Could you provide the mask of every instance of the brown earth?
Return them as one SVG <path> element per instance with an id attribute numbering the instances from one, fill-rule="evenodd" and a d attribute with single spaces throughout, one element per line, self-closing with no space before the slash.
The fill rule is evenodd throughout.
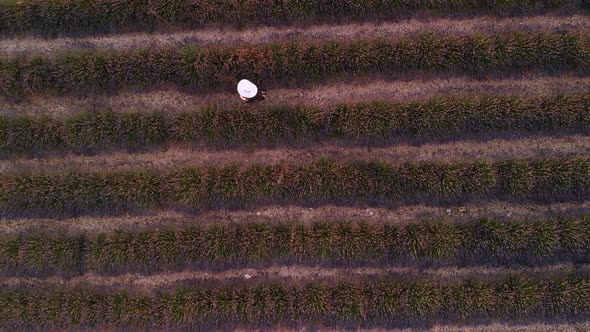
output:
<path id="1" fill-rule="evenodd" d="M 440 33 L 460 35 L 482 32 L 521 31 L 585 31 L 590 29 L 590 17 L 582 15 L 570 16 L 536 16 L 512 18 L 505 18 L 490 16 L 462 19 L 443 18 L 435 20 L 412 19 L 395 22 L 363 23 L 336 25 L 318 25 L 307 27 L 260 27 L 241 30 L 225 29 L 206 29 L 183 32 L 149 34 L 143 33 L 81 38 L 69 38 L 47 39 L 31 37 L 5 39 L 0 42 L 0 55 L 18 55 L 34 53 L 49 54 L 75 49 L 87 49 L 96 50 L 168 47 L 176 47 L 188 44 L 209 45 L 216 46 L 234 44 L 260 44 L 289 41 L 338 39 L 343 40 L 408 36 L 424 33 Z"/>
<path id="2" fill-rule="evenodd" d="M 512 324 L 494 323 L 478 326 L 465 326 L 443 325 L 437 325 L 431 328 L 423 329 L 395 329 L 391 330 L 377 329 L 361 329 L 357 331 L 366 332 L 381 332 L 385 331 L 400 332 L 425 331 L 432 332 L 586 332 L 590 331 L 590 323 L 575 323 L 547 324 L 541 323 L 519 324 Z M 322 330 L 325 331 L 337 331 L 335 330 Z"/>
<path id="3" fill-rule="evenodd" d="M 385 148 L 366 148 L 323 145 L 299 149 L 260 149 L 253 151 L 197 151 L 187 148 L 175 147 L 143 154 L 112 153 L 107 155 L 87 156 L 70 155 L 40 159 L 16 159 L 0 161 L 0 174 L 15 172 L 62 172 L 67 169 L 95 170 L 137 168 L 165 170 L 171 167 L 282 162 L 307 162 L 322 157 L 344 160 L 365 160 L 378 159 L 394 163 L 428 161 L 468 161 L 474 159 L 498 160 L 503 158 L 579 155 L 590 155 L 590 137 L 573 135 L 562 137 L 537 137 L 425 144 L 420 146 L 402 145 Z M 590 16 L 574 15 L 569 17 L 545 16 L 513 18 L 480 17 L 469 19 L 406 20 L 395 23 L 373 23 L 282 28 L 266 27 L 238 31 L 214 29 L 166 34 L 134 34 L 74 39 L 66 38 L 47 40 L 28 37 L 23 39 L 7 39 L 0 41 L 0 56 L 59 52 L 74 49 L 125 49 L 145 47 L 176 47 L 187 44 L 214 45 L 259 44 L 307 39 L 321 40 L 334 39 L 344 40 L 398 36 L 410 36 L 421 33 L 466 34 L 495 31 L 590 31 Z M 0 237 L 33 230 L 85 232 L 106 232 L 121 229 L 135 230 L 221 223 L 259 222 L 264 223 L 284 222 L 353 221 L 406 223 L 426 219 L 466 221 L 487 216 L 507 220 L 546 218 L 566 214 L 572 216 L 590 212 L 590 202 L 537 205 L 491 201 L 461 206 L 437 207 L 421 205 L 406 206 L 395 209 L 324 206 L 313 208 L 297 206 L 274 206 L 248 211 L 214 211 L 196 216 L 170 211 L 159 211 L 116 217 L 84 217 L 68 219 L 26 219 L 0 220 Z M 285 105 L 308 104 L 321 107 L 343 102 L 381 100 L 410 101 L 442 96 L 485 94 L 519 94 L 537 96 L 558 93 L 577 93 L 590 91 L 590 79 L 566 75 L 559 76 L 523 75 L 517 77 L 480 80 L 439 75 L 428 77 L 411 75 L 393 82 L 371 78 L 359 78 L 352 82 L 343 82 L 293 89 L 273 89 L 262 105 Z M 360 278 L 391 274 L 414 277 L 453 278 L 486 277 L 518 273 L 530 274 L 565 273 L 583 270 L 588 274 L 590 265 L 576 266 L 567 263 L 536 268 L 454 267 L 418 269 L 414 267 L 364 268 L 331 268 L 296 266 L 280 266 L 263 269 L 238 269 L 221 272 L 189 271 L 148 276 L 133 274 L 112 277 L 89 274 L 68 279 L 0 278 L 0 286 L 78 285 L 123 286 L 151 289 L 189 281 L 239 279 L 249 282 L 288 279 L 297 280 Z M 71 115 L 82 110 L 157 111 L 172 112 L 190 110 L 213 104 L 224 107 L 234 107 L 242 105 L 235 93 L 201 94 L 162 89 L 157 91 L 137 92 L 122 92 L 117 95 L 75 96 L 32 96 L 21 102 L 0 101 L 0 115 L 40 114 L 59 117 Z M 590 331 L 590 323 L 570 324 L 533 324 L 513 325 L 499 323 L 479 326 L 440 325 L 426 331 L 500 331 Z M 247 273 L 252 279 L 243 278 Z"/>
<path id="4" fill-rule="evenodd" d="M 540 267 L 525 267 L 521 266 L 503 267 L 489 267 L 485 266 L 464 268 L 458 267 L 451 267 L 418 269 L 414 267 L 344 268 L 332 268 L 301 266 L 294 265 L 288 266 L 276 266 L 263 269 L 254 269 L 250 268 L 226 270 L 222 272 L 202 271 L 186 271 L 174 273 L 163 273 L 152 275 L 128 274 L 113 276 L 106 276 L 90 273 L 80 276 L 68 278 L 52 277 L 43 279 L 27 277 L 19 278 L 10 278 L 0 277 L 0 286 L 10 287 L 27 286 L 33 286 L 38 287 L 56 285 L 72 287 L 84 285 L 89 285 L 103 287 L 118 287 L 150 289 L 167 286 L 173 286 L 180 283 L 186 282 L 238 280 L 243 278 L 244 282 L 277 281 L 286 281 L 299 280 L 303 281 L 322 280 L 355 280 L 363 278 L 380 277 L 396 277 L 405 280 L 409 279 L 424 278 L 453 281 L 472 278 L 495 279 L 517 274 L 530 276 L 545 277 L 549 275 L 562 275 L 572 273 L 590 273 L 590 265 L 575 265 L 570 262 Z"/>
<path id="5" fill-rule="evenodd" d="M 560 203 L 544 205 L 532 204 L 517 204 L 500 201 L 487 201 L 489 202 L 472 203 L 461 206 L 438 206 L 416 205 L 405 206 L 394 209 L 367 207 L 351 207 L 327 205 L 318 207 L 286 206 L 271 206 L 258 209 L 233 211 L 223 210 L 210 211 L 199 215 L 191 215 L 173 211 L 154 211 L 141 214 L 130 214 L 114 217 L 104 217 L 86 216 L 74 218 L 58 219 L 31 218 L 5 219 L 0 221 L 0 236 L 7 236 L 34 231 L 43 231 L 52 232 L 64 230 L 72 232 L 109 232 L 121 229 L 139 231 L 148 229 L 189 227 L 196 225 L 228 224 L 235 223 L 255 223 L 299 222 L 303 223 L 324 222 L 340 222 L 344 221 L 373 223 L 388 222 L 402 224 L 430 219 L 465 222 L 481 218 L 496 218 L 502 220 L 530 220 L 563 216 L 579 216 L 583 214 L 590 214 L 590 201 L 571 203 Z"/>
<path id="6" fill-rule="evenodd" d="M 415 327 L 403 329 L 393 328 L 395 329 L 371 328 L 355 328 L 354 331 L 365 332 L 590 332 L 590 323 L 559 323 L 551 324 L 530 322 L 528 323 L 520 322 L 518 323 L 496 323 L 473 325 L 463 325 L 459 324 L 453 325 L 436 325 L 429 327 L 419 328 Z M 306 326 L 299 328 L 283 327 L 271 329 L 238 329 L 232 330 L 238 332 L 264 332 L 271 331 L 292 332 L 296 331 L 300 332 L 311 331 L 333 332 L 334 331 L 350 331 L 350 329 L 338 329 L 314 326 Z"/>
<path id="7" fill-rule="evenodd" d="M 70 154 L 31 159 L 26 157 L 0 160 L 0 174 L 6 174 L 23 172 L 28 173 L 59 173 L 70 170 L 93 171 L 139 169 L 165 171 L 174 168 L 230 165 L 238 163 L 243 165 L 287 163 L 309 163 L 320 158 L 328 158 L 343 161 L 366 161 L 377 160 L 395 164 L 401 164 L 409 162 L 469 162 L 475 160 L 497 161 L 512 158 L 554 157 L 577 156 L 590 156 L 590 136 L 571 135 L 558 137 L 540 136 L 482 141 L 465 140 L 453 142 L 416 145 L 401 144 L 388 147 L 348 147 L 328 144 L 311 146 L 303 148 L 295 148 L 224 150 L 205 150 L 176 146 L 144 153 L 133 153 L 115 152 L 90 156 Z"/>
<path id="8" fill-rule="evenodd" d="M 412 78 L 396 80 L 384 80 L 367 77 L 347 82 L 336 82 L 329 84 L 289 89 L 270 90 L 266 100 L 253 106 L 277 106 L 305 104 L 320 107 L 349 102 L 362 102 L 378 100 L 387 100 L 404 102 L 413 101 L 442 96 L 458 96 L 486 94 L 541 96 L 551 94 L 583 93 L 590 90 L 590 77 L 578 77 L 571 75 L 552 76 L 528 74 L 507 78 L 481 80 L 465 77 L 436 77 Z M 104 110 L 146 112 L 158 111 L 171 112 L 193 110 L 206 106 L 214 105 L 220 107 L 235 107 L 244 105 L 236 93 L 192 94 L 169 89 L 143 92 L 122 92 L 116 95 L 62 96 L 34 95 L 17 102 L 0 99 L 0 115 L 42 114 L 57 117 L 65 117 L 84 110 Z"/>

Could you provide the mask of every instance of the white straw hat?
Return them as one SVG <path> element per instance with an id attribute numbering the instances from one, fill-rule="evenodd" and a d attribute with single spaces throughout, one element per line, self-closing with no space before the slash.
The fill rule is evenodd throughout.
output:
<path id="1" fill-rule="evenodd" d="M 242 96 L 246 98 L 251 98 L 255 97 L 258 91 L 258 90 L 257 86 L 248 80 L 244 79 L 239 82 L 237 87 L 238 93 Z"/>

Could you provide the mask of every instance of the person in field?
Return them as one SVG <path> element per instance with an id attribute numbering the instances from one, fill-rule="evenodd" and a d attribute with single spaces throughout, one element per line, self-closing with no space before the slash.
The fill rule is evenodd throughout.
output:
<path id="1" fill-rule="evenodd" d="M 247 103 L 258 102 L 264 100 L 266 96 L 266 90 L 259 89 L 255 84 L 248 80 L 242 79 L 238 84 L 237 89 L 241 99 Z"/>

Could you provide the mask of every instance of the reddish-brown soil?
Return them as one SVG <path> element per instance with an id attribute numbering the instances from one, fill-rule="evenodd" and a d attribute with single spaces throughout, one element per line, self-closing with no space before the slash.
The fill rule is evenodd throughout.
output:
<path id="1" fill-rule="evenodd" d="M 36 230 L 53 232 L 63 230 L 75 232 L 110 232 L 118 229 L 139 230 L 158 228 L 179 228 L 194 225 L 202 225 L 259 222 L 257 223 L 298 222 L 308 223 L 319 222 L 361 221 L 378 223 L 387 222 L 402 224 L 430 219 L 456 221 L 469 221 L 480 218 L 491 217 L 503 220 L 531 220 L 554 217 L 564 215 L 573 216 L 590 213 L 590 201 L 573 203 L 561 203 L 544 205 L 528 204 L 516 204 L 498 201 L 490 201 L 483 203 L 473 203 L 460 206 L 437 206 L 415 205 L 405 206 L 394 209 L 367 207 L 348 207 L 327 205 L 313 208 L 298 206 L 273 206 L 252 210 L 225 211 L 221 210 L 211 211 L 195 216 L 172 211 L 157 211 L 112 217 L 97 217 L 89 216 L 62 219 L 24 218 L 3 220 L 0 224 L 0 234 L 16 234 Z"/>
<path id="2" fill-rule="evenodd" d="M 413 145 L 401 144 L 388 147 L 349 147 L 326 144 L 300 148 L 295 148 L 224 150 L 203 150 L 177 146 L 144 153 L 134 153 L 114 152 L 90 156 L 83 156 L 71 154 L 31 159 L 25 157 L 0 160 L 0 173 L 4 174 L 21 172 L 56 173 L 72 170 L 97 171 L 112 170 L 141 169 L 164 171 L 174 168 L 229 165 L 238 163 L 243 164 L 309 163 L 320 158 L 327 158 L 344 161 L 368 160 L 379 160 L 394 164 L 401 164 L 409 162 L 467 162 L 477 160 L 494 161 L 515 158 L 582 156 L 590 156 L 590 136 L 572 135 L 559 137 L 537 136 L 523 138 L 497 139 L 486 141 L 474 141 L 466 140 L 443 143 L 430 143 L 417 146 Z"/>
<path id="3" fill-rule="evenodd" d="M 82 38 L 71 38 L 47 39 L 28 37 L 2 40 L 0 44 L 0 55 L 16 55 L 33 53 L 52 54 L 73 49 L 118 49 L 166 47 L 176 47 L 188 44 L 209 45 L 250 44 L 261 44 L 287 41 L 340 39 L 341 40 L 411 36 L 422 33 L 442 33 L 458 35 L 482 32 L 519 31 L 585 31 L 590 29 L 590 17 L 582 15 L 570 16 L 540 16 L 509 18 L 486 16 L 462 19 L 443 18 L 435 20 L 427 20 L 413 19 L 394 22 L 369 23 L 336 25 L 317 25 L 303 28 L 299 27 L 261 27 L 242 30 L 220 29 L 207 29 L 184 32 L 148 34 L 144 33 Z"/>
<path id="4" fill-rule="evenodd" d="M 481 80 L 464 77 L 427 77 L 423 79 L 403 80 L 384 80 L 367 78 L 351 81 L 302 88 L 270 90 L 266 100 L 254 106 L 272 106 L 305 104 L 320 107 L 349 102 L 358 102 L 380 100 L 387 100 L 404 102 L 422 100 L 439 96 L 457 96 L 487 94 L 541 96 L 550 94 L 586 92 L 590 90 L 590 77 L 578 77 L 569 75 L 555 76 L 521 75 L 513 78 Z M 143 112 L 161 111 L 170 112 L 193 110 L 206 106 L 213 105 L 220 107 L 235 107 L 244 105 L 236 93 L 192 94 L 166 89 L 148 92 L 123 92 L 117 95 L 61 96 L 36 95 L 30 96 L 25 100 L 17 102 L 0 99 L 0 114 L 11 115 L 30 114 L 40 114 L 58 117 L 68 116 L 84 110 L 105 110 Z"/>
<path id="5" fill-rule="evenodd" d="M 431 328 L 418 331 L 429 332 L 585 332 L 590 331 L 590 323 L 577 323 L 545 324 L 541 323 L 519 324 L 509 324 L 493 323 L 495 324 L 472 326 L 437 325 Z M 414 329 L 396 329 L 392 330 L 374 329 L 364 329 L 358 331 L 369 332 L 382 332 L 386 331 L 399 332 L 406 332 L 417 331 Z"/>
<path id="6" fill-rule="evenodd" d="M 333 268 L 315 267 L 294 265 L 288 266 L 278 266 L 261 269 L 234 269 L 221 272 L 203 271 L 188 271 L 173 273 L 164 273 L 152 275 L 130 274 L 111 276 L 98 275 L 90 273 L 80 276 L 69 278 L 52 277 L 43 279 L 35 278 L 8 278 L 0 277 L 0 286 L 38 286 L 57 285 L 78 286 L 82 285 L 107 286 L 124 286 L 128 288 L 152 288 L 175 285 L 183 282 L 211 280 L 235 280 L 242 279 L 246 282 L 294 280 L 308 281 L 313 280 L 353 280 L 366 277 L 398 276 L 405 279 L 412 278 L 433 278 L 452 281 L 458 279 L 476 278 L 495 279 L 517 274 L 534 276 L 575 273 L 590 272 L 590 265 L 576 265 L 568 263 L 538 267 L 525 267 L 521 266 L 505 267 L 488 267 L 484 266 L 467 268 L 453 267 L 418 269 L 414 267 L 393 267 Z"/>
<path id="7" fill-rule="evenodd" d="M 126 153 L 115 150 L 92 156 L 69 154 L 51 155 L 41 158 L 14 157 L 0 161 L 0 173 L 51 173 L 69 170 L 94 171 L 136 169 L 163 171 L 180 167 L 264 163 L 305 163 L 322 158 L 341 160 L 380 160 L 395 164 L 410 162 L 455 162 L 520 158 L 576 156 L 590 157 L 590 135 L 510 137 L 500 134 L 496 139 L 435 142 L 419 145 L 400 144 L 388 147 L 371 148 L 339 145 L 334 143 L 295 148 L 224 150 L 199 150 L 190 146 L 169 145 L 143 153 Z M 301 27 L 261 27 L 242 30 L 214 29 L 171 33 L 111 35 L 102 37 L 43 39 L 30 37 L 0 40 L 0 57 L 38 54 L 51 56 L 61 52 L 76 49 L 99 50 L 123 50 L 135 48 L 177 47 L 188 44 L 213 46 L 230 45 L 253 45 L 302 40 L 353 40 L 375 38 L 405 37 L 423 33 L 434 33 L 458 35 L 507 31 L 590 31 L 590 15 L 557 16 L 547 15 L 512 18 L 495 17 L 415 19 L 383 23 L 366 23 Z M 487 201 L 458 206 L 437 206 L 415 205 L 393 209 L 326 205 L 314 208 L 298 206 L 272 206 L 251 210 L 227 211 L 221 210 L 192 215 L 170 210 L 146 211 L 114 217 L 89 216 L 61 219 L 27 218 L 0 220 L 0 237 L 35 231 L 59 231 L 96 233 L 120 230 L 140 230 L 232 223 L 325 222 L 362 221 L 372 223 L 388 222 L 402 224 L 430 219 L 464 222 L 486 217 L 508 220 L 524 220 L 590 214 L 590 201 L 541 205 Z M 298 88 L 284 88 L 269 91 L 268 99 L 251 107 L 307 104 L 319 107 L 331 107 L 339 103 L 384 100 L 407 102 L 437 97 L 488 94 L 539 96 L 562 93 L 587 93 L 590 89 L 590 78 L 564 74 L 557 76 L 535 74 L 495 75 L 480 79 L 440 73 L 415 75 L 411 73 L 387 80 L 373 76 L 356 77 L 350 81 L 326 80 L 323 85 L 312 84 Z M 554 265 L 535 267 L 447 267 L 439 268 L 393 267 L 327 268 L 319 266 L 287 265 L 259 269 L 245 268 L 217 272 L 197 270 L 149 275 L 133 274 L 106 276 L 91 273 L 71 278 L 0 278 L 0 286 L 76 286 L 89 285 L 149 290 L 190 282 L 216 280 L 238 280 L 245 283 L 286 280 L 305 281 L 323 279 L 329 280 L 370 278 L 384 275 L 445 280 L 476 277 L 495 278 L 513 274 L 556 275 L 579 272 L 590 274 L 590 266 L 564 262 Z M 235 107 L 243 105 L 233 87 L 228 87 L 225 93 L 182 92 L 167 86 L 148 91 L 126 90 L 110 95 L 105 94 L 68 96 L 32 95 L 21 101 L 0 100 L 0 115 L 44 115 L 63 118 L 84 110 L 113 110 L 119 112 L 175 112 L 193 110 L 206 106 Z M 498 323 L 478 326 L 441 325 L 426 330 L 478 332 L 490 331 L 590 331 L 590 323 L 536 324 L 511 325 Z"/>

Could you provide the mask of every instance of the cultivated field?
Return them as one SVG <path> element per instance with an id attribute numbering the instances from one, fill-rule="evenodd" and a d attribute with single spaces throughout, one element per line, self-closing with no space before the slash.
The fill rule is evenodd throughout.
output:
<path id="1" fill-rule="evenodd" d="M 25 0 L 0 3 L 0 330 L 337 330 L 341 329 L 459 331 L 590 331 L 590 0 L 315 0 L 223 1 Z M 237 81 L 246 78 L 269 90 L 266 101 L 243 104 L 236 91 Z"/>

